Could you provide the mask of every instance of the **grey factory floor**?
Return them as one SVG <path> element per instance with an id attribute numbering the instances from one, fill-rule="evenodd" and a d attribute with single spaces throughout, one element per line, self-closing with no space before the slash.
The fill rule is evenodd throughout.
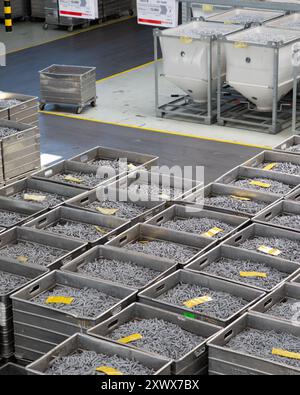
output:
<path id="1" fill-rule="evenodd" d="M 212 129 L 202 133 L 192 132 L 195 125 L 178 122 L 178 127 L 175 131 L 165 126 L 163 131 L 151 126 L 144 128 L 137 124 L 127 125 L 123 124 L 111 114 L 107 121 L 100 116 L 90 117 L 85 113 L 77 120 L 73 110 L 68 114 L 61 112 L 40 114 L 42 142 L 43 164 L 62 158 L 67 158 L 94 146 L 99 145 L 154 154 L 160 157 L 160 163 L 170 165 L 205 165 L 205 181 L 209 182 L 258 153 L 262 150 L 263 135 L 256 138 L 256 133 L 248 142 L 235 136 L 230 140 L 226 138 L 230 128 L 219 129 L 216 135 Z M 103 79 L 153 61 L 153 43 L 152 28 L 137 25 L 135 19 L 128 19 L 108 26 L 97 27 L 69 35 L 64 32 L 58 39 L 49 35 L 49 40 L 43 44 L 33 35 L 28 34 L 28 43 L 24 35 L 22 43 L 25 49 L 9 53 L 7 57 L 7 67 L 0 70 L 0 90 L 39 95 L 39 71 L 53 63 L 97 66 L 97 79 Z M 98 84 L 98 110 L 103 112 L 104 105 L 108 104 L 107 96 L 101 97 L 101 84 Z M 19 31 L 17 29 L 8 37 L 1 31 L 1 40 L 8 44 Z M 204 130 L 201 125 L 196 125 L 199 131 Z M 278 135 L 275 141 L 284 139 Z M 27 48 L 30 42 L 32 47 Z"/>

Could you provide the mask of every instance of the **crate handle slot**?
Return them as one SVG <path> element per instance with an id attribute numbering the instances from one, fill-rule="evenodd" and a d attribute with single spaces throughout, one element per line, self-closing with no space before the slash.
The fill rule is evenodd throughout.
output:
<path id="1" fill-rule="evenodd" d="M 269 213 L 265 214 L 265 219 L 269 218 L 272 214 L 272 212 L 267 212 Z"/>
<path id="2" fill-rule="evenodd" d="M 38 223 L 38 226 L 40 226 L 47 222 L 47 218 L 45 218 L 41 219 Z"/>
<path id="3" fill-rule="evenodd" d="M 19 140 L 23 138 L 25 136 L 22 134 L 18 134 L 17 136 L 17 140 Z"/>
<path id="4" fill-rule="evenodd" d="M 83 204 L 89 202 L 89 197 L 86 197 L 80 200 L 80 204 Z"/>
<path id="5" fill-rule="evenodd" d="M 298 200 L 300 198 L 300 194 L 298 194 L 295 196 L 295 200 Z"/>
<path id="6" fill-rule="evenodd" d="M 224 334 L 224 340 L 227 341 L 233 336 L 233 330 L 230 330 Z"/>
<path id="7" fill-rule="evenodd" d="M 157 293 L 165 288 L 166 284 L 165 283 L 160 285 L 156 288 L 156 293 Z"/>
<path id="8" fill-rule="evenodd" d="M 29 290 L 29 294 L 31 295 L 40 290 L 40 285 L 38 284 L 34 286 Z"/>
<path id="9" fill-rule="evenodd" d="M 264 308 L 267 308 L 273 301 L 273 299 L 271 298 L 267 300 L 264 304 Z"/>
<path id="10" fill-rule="evenodd" d="M 236 243 L 240 242 L 243 238 L 243 235 L 240 235 L 234 239 L 235 244 Z"/>
<path id="11" fill-rule="evenodd" d="M 208 258 L 205 259 L 200 262 L 199 261 L 199 266 L 200 268 L 205 265 L 208 261 Z"/>
<path id="12" fill-rule="evenodd" d="M 162 217 L 159 217 L 156 221 L 157 224 L 161 223 L 163 221 L 164 217 L 165 216 L 160 216 Z"/>
<path id="13" fill-rule="evenodd" d="M 113 321 L 108 324 L 107 328 L 110 329 L 116 326 L 117 324 L 118 326 L 119 320 L 117 319 Z"/>
<path id="14" fill-rule="evenodd" d="M 124 244 L 127 240 L 128 239 L 127 235 L 123 236 L 119 241 L 119 245 L 120 245 Z"/>

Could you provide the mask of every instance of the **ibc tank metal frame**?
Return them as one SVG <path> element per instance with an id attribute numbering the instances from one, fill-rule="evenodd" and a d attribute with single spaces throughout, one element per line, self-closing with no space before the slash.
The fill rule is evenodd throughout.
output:
<path id="1" fill-rule="evenodd" d="M 289 93 L 279 101 L 279 53 L 280 49 L 299 42 L 299 38 L 292 40 L 287 40 L 285 43 L 281 42 L 268 42 L 267 44 L 251 42 L 250 45 L 259 48 L 266 48 L 273 49 L 273 94 L 272 113 L 257 111 L 250 102 L 250 101 L 232 88 L 232 99 L 223 104 L 223 93 L 222 95 L 223 85 L 221 75 L 220 58 L 221 60 L 221 45 L 228 44 L 234 44 L 236 40 L 225 37 L 219 37 L 218 41 L 217 58 L 218 69 L 217 72 L 218 79 L 217 98 L 217 121 L 218 125 L 223 126 L 227 123 L 231 123 L 248 129 L 250 128 L 256 131 L 272 134 L 276 134 L 292 125 L 293 111 L 293 102 L 297 105 Z M 291 107 L 287 110 L 283 109 L 287 107 Z M 294 90 L 293 95 L 296 95 Z M 294 110 L 294 113 L 298 112 Z"/>

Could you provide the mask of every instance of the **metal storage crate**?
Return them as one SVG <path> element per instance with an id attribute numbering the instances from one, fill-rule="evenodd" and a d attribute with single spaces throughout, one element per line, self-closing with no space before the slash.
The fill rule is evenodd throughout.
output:
<path id="1" fill-rule="evenodd" d="M 10 0 L 11 4 L 12 12 L 12 19 L 19 18 L 25 19 L 28 15 L 28 7 L 27 0 Z M 4 6 L 2 3 L 2 6 L 0 8 L 0 18 L 3 19 L 4 17 Z"/>
<path id="2" fill-rule="evenodd" d="M 300 227 L 297 222 L 293 223 L 293 216 L 300 216 L 300 203 L 296 201 L 285 200 L 275 204 L 261 213 L 252 219 L 254 222 L 269 225 L 283 229 L 300 232 Z M 289 222 L 282 224 L 279 222 L 273 221 L 284 215 L 288 215 L 287 221 Z"/>
<path id="3" fill-rule="evenodd" d="M 262 298 L 265 294 L 264 292 L 222 280 L 200 274 L 193 273 L 185 270 L 179 270 L 165 278 L 143 291 L 139 295 L 139 301 L 144 304 L 153 306 L 167 311 L 176 312 L 180 311 L 183 315 L 185 314 L 191 318 L 197 319 L 203 321 L 223 327 L 227 326 L 240 316 L 252 305 Z M 215 291 L 223 292 L 237 297 L 242 298 L 248 302 L 244 307 L 236 311 L 226 318 L 220 318 L 205 313 L 205 309 L 201 312 L 178 304 L 164 301 L 159 298 L 178 285 L 183 285 L 185 284 L 195 285 Z M 214 303 L 213 300 L 208 303 Z"/>
<path id="4" fill-rule="evenodd" d="M 262 317 L 252 314 L 246 314 L 225 329 L 208 342 L 209 354 L 209 372 L 231 375 L 251 375 L 255 374 L 272 375 L 300 375 L 300 368 L 289 366 L 283 363 L 275 362 L 269 359 L 234 350 L 228 347 L 229 341 L 248 328 L 264 331 L 275 331 L 279 333 L 287 333 L 292 335 L 298 337 L 300 343 L 300 328 L 291 325 L 287 323 L 278 321 L 270 318 Z M 281 346 L 278 343 L 278 348 Z M 229 367 L 225 365 L 230 364 Z M 225 364 L 223 369 L 224 362 Z"/>
<path id="5" fill-rule="evenodd" d="M 59 5 L 58 0 L 45 0 L 45 20 L 44 29 L 47 30 L 50 25 L 57 26 L 65 26 L 67 27 L 69 32 L 72 32 L 75 26 L 81 25 L 83 27 L 88 26 L 89 22 L 89 21 L 85 19 L 68 17 L 60 16 L 59 13 Z"/>
<path id="6" fill-rule="evenodd" d="M 45 0 L 32 0 L 30 1 L 31 5 L 31 17 L 34 18 L 45 19 Z"/>
<path id="7" fill-rule="evenodd" d="M 99 208 L 106 200 L 118 203 L 118 202 L 123 203 L 121 204 L 128 202 L 129 205 L 133 204 L 141 208 L 142 213 L 137 215 L 135 213 L 132 215 L 121 216 L 116 213 L 116 216 L 130 220 L 132 225 L 135 225 L 136 223 L 143 222 L 161 211 L 165 208 L 166 204 L 165 202 L 157 201 L 136 201 L 131 199 L 130 196 L 124 196 L 124 190 L 119 189 L 107 186 L 109 187 L 100 187 L 95 190 L 85 193 L 73 198 L 66 202 L 67 205 L 71 207 L 78 208 L 94 213 L 97 212 L 97 207 L 94 205 L 99 203 Z M 1 194 L 1 188 L 0 191 Z"/>
<path id="8" fill-rule="evenodd" d="M 121 2 L 118 0 L 102 0 L 103 6 L 103 14 L 104 18 L 115 16 L 119 17 L 125 14 L 133 15 L 135 7 L 134 2 L 133 0 L 122 0 Z"/>
<path id="9" fill-rule="evenodd" d="M 0 271 L 9 274 L 25 277 L 22 285 L 15 287 L 8 292 L 1 292 L 0 299 L 0 307 L 1 311 L 0 318 L 0 357 L 7 358 L 5 359 L 12 357 L 14 353 L 14 337 L 13 318 L 12 303 L 10 297 L 13 293 L 27 285 L 34 280 L 44 275 L 48 270 L 39 266 L 30 264 L 24 265 L 6 258 L 0 258 Z"/>
<path id="10" fill-rule="evenodd" d="M 77 187 L 73 187 L 56 183 L 49 182 L 45 180 L 41 180 L 28 178 L 26 179 L 17 181 L 11 184 L 0 189 L 0 196 L 10 198 L 11 202 L 19 201 L 27 202 L 24 198 L 24 194 L 32 191 L 38 195 L 46 196 L 46 199 L 42 202 L 32 202 L 35 207 L 39 207 L 41 211 L 47 208 L 55 208 L 61 205 L 66 201 L 76 196 L 80 195 L 83 191 Z M 52 202 L 51 200 L 52 194 L 55 198 Z"/>
<path id="11" fill-rule="evenodd" d="M 152 155 L 145 154 L 128 151 L 125 151 L 117 149 L 99 146 L 80 154 L 68 160 L 72 161 L 86 163 L 93 166 L 97 167 L 98 170 L 100 166 L 96 162 L 101 160 L 110 161 L 114 161 L 119 160 L 120 166 L 122 164 L 121 171 L 117 171 L 119 175 L 124 175 L 139 168 L 150 170 L 152 166 L 157 166 L 159 158 Z M 105 166 L 111 166 L 108 162 Z M 123 163 L 121 162 L 126 161 Z"/>
<path id="12" fill-rule="evenodd" d="M 250 239 L 257 237 L 263 237 L 287 239 L 299 244 L 299 252 L 300 250 L 300 234 L 296 232 L 277 228 L 266 225 L 254 224 L 239 232 L 228 239 L 224 243 L 224 245 L 229 245 L 240 249 L 244 249 L 241 244 Z M 291 260 L 287 258 L 283 258 L 280 250 L 279 255 L 275 256 L 290 262 Z M 266 246 L 269 248 L 276 248 L 276 246 Z M 259 253 L 264 254 L 264 251 Z"/>
<path id="13" fill-rule="evenodd" d="M 136 289 L 141 290 L 155 283 L 161 279 L 176 271 L 177 266 L 168 260 L 161 258 L 141 255 L 134 252 L 124 250 L 119 248 L 105 245 L 107 246 L 103 246 L 95 247 L 65 265 L 60 270 L 73 273 L 82 277 L 92 278 L 95 280 L 99 279 L 112 282 L 131 287 Z M 141 286 L 135 286 L 132 284 L 127 284 L 124 279 L 118 278 L 115 282 L 110 278 L 104 278 L 99 275 L 93 275 L 79 270 L 89 263 L 101 259 L 105 259 L 124 262 L 131 262 L 141 268 L 145 269 L 152 269 L 157 271 L 157 277 Z"/>
<path id="14" fill-rule="evenodd" d="M 10 100 L 14 99 L 20 101 L 20 103 L 6 107 L 7 114 L 8 115 L 4 117 L 4 113 L 2 114 L 0 113 L 0 118 L 4 118 L 17 122 L 30 125 L 31 124 L 38 122 L 38 98 L 34 96 L 20 94 L 16 93 L 6 92 L 0 92 L 0 100 Z"/>
<path id="15" fill-rule="evenodd" d="M 84 107 L 88 105 L 96 106 L 96 68 L 94 67 L 75 66 L 67 65 L 57 65 L 55 64 L 40 71 L 40 88 L 41 92 L 40 103 L 40 108 L 42 111 L 47 103 L 62 104 L 71 104 L 77 106 L 76 113 L 80 114 Z"/>
<path id="16" fill-rule="evenodd" d="M 184 202 L 190 203 L 200 207 L 204 207 L 206 209 L 242 216 L 253 217 L 266 208 L 275 202 L 279 200 L 278 196 L 262 192 L 237 188 L 233 186 L 214 183 L 207 185 L 203 190 L 194 192 L 183 199 Z M 224 203 L 217 205 L 213 205 L 209 202 L 204 200 L 206 198 L 217 197 L 224 196 L 230 198 L 233 202 L 240 201 L 240 208 L 236 208 L 224 207 Z M 245 201 L 252 201 L 260 204 L 259 207 L 250 208 L 244 207 Z"/>
<path id="17" fill-rule="evenodd" d="M 160 242 L 164 242 L 178 245 L 178 247 L 185 247 L 190 249 L 190 256 L 181 261 L 177 261 L 173 255 L 165 256 L 165 258 L 173 262 L 182 266 L 185 265 L 193 260 L 200 254 L 215 246 L 216 242 L 204 237 L 196 235 L 183 234 L 180 232 L 176 232 L 152 225 L 138 224 L 117 236 L 108 242 L 107 245 L 121 248 L 130 249 L 130 244 L 142 242 L 143 243 Z M 160 251 L 139 254 L 143 255 L 159 256 Z"/>
<path id="18" fill-rule="evenodd" d="M 287 139 L 283 142 L 273 148 L 273 151 L 276 151 L 288 153 L 293 153 L 294 155 L 298 154 L 299 156 L 300 152 L 300 136 L 296 135 L 293 136 Z M 299 144 L 299 149 L 297 149 L 297 147 Z"/>
<path id="19" fill-rule="evenodd" d="M 78 189 L 83 193 L 84 191 L 91 190 L 101 185 L 107 184 L 113 181 L 117 176 L 110 178 L 108 173 L 104 174 L 104 176 L 98 173 L 94 166 L 88 164 L 66 160 L 64 160 L 47 168 L 37 172 L 32 175 L 34 179 L 42 180 L 46 180 L 52 183 L 59 184 L 65 186 L 71 186 Z M 91 181 L 90 185 L 84 184 L 85 180 L 79 180 L 82 182 L 74 182 L 66 180 L 58 180 L 54 178 L 57 176 L 72 176 L 72 174 L 75 174 L 74 178 L 78 178 L 79 173 L 83 175 L 89 175 L 94 176 L 94 182 Z"/>
<path id="20" fill-rule="evenodd" d="M 163 228 L 168 229 L 168 227 L 164 226 L 165 223 L 171 221 L 178 219 L 182 221 L 190 219 L 197 219 L 201 224 L 201 219 L 209 218 L 209 219 L 222 222 L 232 226 L 233 228 L 230 232 L 225 233 L 221 229 L 221 238 L 219 233 L 216 238 L 214 235 L 210 236 L 212 240 L 216 240 L 221 241 L 239 230 L 243 227 L 248 223 L 248 219 L 234 215 L 227 214 L 193 207 L 189 205 L 182 205 L 175 204 L 155 216 L 147 221 L 146 224 L 160 226 Z M 191 234 L 192 232 L 188 230 L 184 231 L 179 230 L 173 230 L 177 232 L 182 232 L 186 234 Z M 208 227 L 207 231 L 203 231 L 202 236 L 205 236 L 205 232 L 210 232 Z M 196 232 L 193 234 L 197 234 Z"/>
<path id="21" fill-rule="evenodd" d="M 0 127 L 6 127 L 18 130 L 19 132 L 7 137 L 1 138 L 1 146 L 3 166 L 3 175 L 5 180 L 8 180 L 32 170 L 40 168 L 40 136 L 37 127 L 30 126 L 25 124 L 12 121 L 0 120 Z"/>
<path id="22" fill-rule="evenodd" d="M 279 321 L 284 321 L 296 326 L 300 327 L 300 287 L 291 283 L 285 283 L 266 296 L 252 307 L 251 307 L 249 311 L 254 314 L 271 317 Z M 272 312 L 272 308 L 277 309 L 281 305 L 287 304 L 288 303 L 293 304 L 290 309 L 290 317 L 288 317 L 288 310 L 286 310 L 283 315 L 282 313 L 284 309 L 281 311 Z"/>
<path id="23" fill-rule="evenodd" d="M 30 374 L 37 375 L 45 375 L 47 370 L 52 363 L 58 358 L 64 357 L 73 354 L 77 351 L 91 351 L 109 356 L 116 356 L 136 362 L 155 371 L 154 375 L 171 375 L 171 366 L 172 362 L 166 358 L 149 354 L 138 350 L 134 350 L 115 344 L 86 335 L 80 334 L 75 334 L 52 350 L 43 357 L 26 367 L 26 371 Z M 92 370 L 98 368 L 94 366 L 89 373 L 92 375 L 96 373 Z"/>
<path id="24" fill-rule="evenodd" d="M 7 257 L 11 259 L 15 262 L 19 261 L 15 258 L 13 258 L 9 255 L 4 255 L 2 249 L 8 246 L 16 244 L 19 242 L 27 242 L 32 243 L 41 248 L 44 246 L 49 247 L 54 247 L 52 248 L 62 250 L 62 255 L 46 266 L 48 269 L 53 270 L 60 268 L 64 264 L 86 251 L 87 245 L 77 240 L 72 240 L 54 235 L 52 235 L 35 230 L 22 227 L 16 227 L 0 235 L 0 257 L 6 259 Z M 33 262 L 27 261 L 24 266 Z"/>
<path id="25" fill-rule="evenodd" d="M 66 207 L 59 207 L 32 220 L 26 223 L 25 227 L 32 228 L 46 232 L 53 235 L 58 235 L 68 239 L 74 239 L 79 240 L 85 243 L 92 243 L 103 244 L 126 229 L 130 226 L 130 222 L 111 216 L 106 216 L 99 213 L 90 213 L 75 209 Z M 95 229 L 95 239 L 87 239 L 83 237 L 73 237 L 66 232 L 65 234 L 55 232 L 50 230 L 57 225 L 64 225 L 71 223 L 80 225 L 89 225 L 91 229 Z"/>
<path id="26" fill-rule="evenodd" d="M 56 345 L 67 339 L 69 336 L 79 332 L 84 333 L 90 328 L 120 312 L 124 308 L 135 301 L 136 295 L 136 291 L 128 287 L 123 287 L 103 281 L 102 282 L 80 277 L 69 273 L 65 273 L 58 271 L 54 271 L 19 291 L 15 293 L 12 297 L 15 333 L 16 357 L 30 360 L 31 356 L 26 349 L 30 350 L 34 356 L 47 353 Z M 33 302 L 33 298 L 46 292 L 58 286 L 66 286 L 79 289 L 92 288 L 116 298 L 120 301 L 105 311 L 99 305 L 99 312 L 96 317 L 87 317 L 57 309 L 48 305 L 43 305 Z"/>
<path id="27" fill-rule="evenodd" d="M 182 357 L 172 363 L 172 374 L 181 375 L 190 374 L 190 375 L 199 373 L 201 370 L 204 374 L 207 369 L 208 357 L 206 345 L 207 340 L 217 333 L 220 329 L 220 327 L 207 323 L 185 317 L 180 314 L 171 312 L 139 303 L 134 303 L 115 316 L 101 323 L 88 331 L 89 336 L 90 335 L 116 343 L 111 337 L 111 333 L 116 329 L 129 322 L 134 320 L 149 319 L 156 319 L 163 320 L 176 325 L 187 331 L 196 335 L 202 336 L 205 340 L 192 350 L 181 356 Z M 143 350 L 143 348 L 139 348 L 129 344 L 130 345 L 123 346 L 132 349 L 138 349 Z M 158 333 L 153 333 L 154 337 Z M 158 354 L 150 353 L 156 355 Z"/>
<path id="28" fill-rule="evenodd" d="M 290 281 L 300 269 L 300 264 L 295 262 L 288 262 L 279 258 L 260 254 L 252 251 L 244 250 L 225 245 L 221 245 L 202 255 L 185 267 L 185 269 L 193 272 L 208 275 L 215 278 L 229 281 L 233 283 L 250 287 L 269 292 L 278 286 L 284 281 Z M 248 262 L 252 262 L 259 265 L 263 265 L 271 270 L 274 269 L 282 273 L 282 278 L 278 281 L 273 274 L 274 281 L 267 285 L 264 280 L 256 281 L 250 284 L 249 281 L 242 281 L 242 279 L 239 275 L 235 277 L 222 272 L 222 274 L 214 274 L 209 271 L 210 266 L 223 258 L 234 261 L 239 260 Z"/>
<path id="29" fill-rule="evenodd" d="M 13 201 L 10 199 L 0 196 L 0 226 L 7 229 L 15 226 L 19 226 L 28 221 L 41 212 L 41 208 L 33 204 L 27 202 L 17 201 Z M 7 217 L 2 218 L 2 213 L 4 210 L 4 214 L 11 214 L 12 216 L 11 218 Z M 15 213 L 16 217 L 13 217 Z"/>
<path id="30" fill-rule="evenodd" d="M 260 188 L 265 190 L 265 193 L 270 194 L 274 196 L 284 196 L 288 194 L 294 190 L 300 183 L 300 177 L 293 175 L 262 170 L 249 167 L 240 166 L 230 171 L 216 180 L 216 183 L 228 185 L 226 184 L 232 184 L 232 183 L 241 179 L 249 179 L 249 186 L 241 189 L 250 190 L 256 190 L 250 184 L 251 179 L 258 178 L 273 181 L 280 182 L 288 186 L 290 190 L 286 194 L 280 193 L 272 193 L 268 191 L 268 188 Z"/>

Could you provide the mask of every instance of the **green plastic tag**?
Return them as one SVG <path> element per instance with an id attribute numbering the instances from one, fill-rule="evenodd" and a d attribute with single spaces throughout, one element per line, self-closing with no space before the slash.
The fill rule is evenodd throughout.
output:
<path id="1" fill-rule="evenodd" d="M 192 313 L 188 312 L 184 312 L 183 315 L 186 319 L 187 318 L 196 319 L 196 315 Z"/>

